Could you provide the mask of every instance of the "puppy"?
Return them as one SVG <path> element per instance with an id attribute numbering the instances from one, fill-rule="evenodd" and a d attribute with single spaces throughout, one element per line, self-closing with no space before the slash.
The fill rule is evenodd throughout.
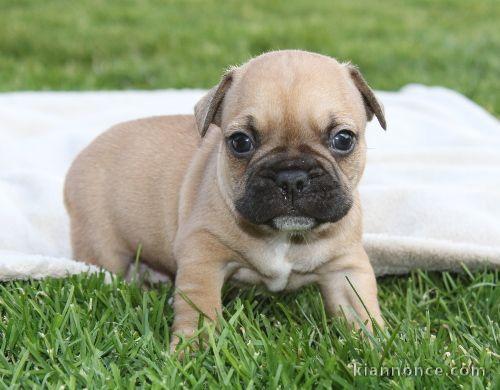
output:
<path id="1" fill-rule="evenodd" d="M 173 334 L 187 337 L 196 331 L 200 313 L 213 320 L 221 310 L 221 288 L 227 279 L 253 284 L 262 283 L 271 291 L 293 290 L 309 283 L 318 283 L 328 311 L 333 314 L 342 312 L 350 322 L 374 320 L 382 325 L 375 276 L 362 244 L 362 214 L 357 187 L 364 169 L 366 149 L 364 133 L 367 122 L 375 115 L 385 130 L 386 124 L 382 107 L 357 69 L 327 56 L 302 51 L 287 50 L 266 53 L 226 72 L 219 83 L 196 104 L 193 116 L 159 116 L 119 124 L 101 135 L 76 158 L 66 178 L 65 203 L 70 216 L 72 244 L 76 259 L 101 266 L 117 274 L 125 274 L 139 246 L 143 248 L 141 260 L 154 269 L 175 277 Z"/>

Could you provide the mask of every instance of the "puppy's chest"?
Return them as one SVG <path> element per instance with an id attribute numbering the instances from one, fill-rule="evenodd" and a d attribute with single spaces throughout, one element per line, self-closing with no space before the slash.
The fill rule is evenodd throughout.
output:
<path id="1" fill-rule="evenodd" d="M 299 245 L 290 243 L 288 237 L 284 237 L 275 240 L 267 244 L 257 246 L 249 250 L 246 254 L 249 267 L 244 266 L 238 269 L 233 276 L 235 280 L 247 283 L 255 284 L 263 282 L 270 291 L 292 290 L 306 284 L 316 281 L 316 275 L 313 271 L 328 259 L 328 254 L 324 247 L 320 245 L 309 244 Z"/>

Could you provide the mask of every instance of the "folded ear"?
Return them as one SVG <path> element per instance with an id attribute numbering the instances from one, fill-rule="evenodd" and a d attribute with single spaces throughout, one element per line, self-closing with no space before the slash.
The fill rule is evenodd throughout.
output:
<path id="1" fill-rule="evenodd" d="M 221 114 L 222 116 L 221 108 L 224 97 L 232 82 L 234 69 L 231 69 L 224 74 L 219 84 L 208 91 L 207 94 L 202 97 L 194 107 L 194 113 L 197 126 L 201 137 L 204 137 L 209 127 L 212 123 L 220 127 L 221 125 Z"/>
<path id="2" fill-rule="evenodd" d="M 368 121 L 372 120 L 374 114 L 377 118 L 379 123 L 385 131 L 387 127 L 382 104 L 377 100 L 373 91 L 369 86 L 362 75 L 358 68 L 351 64 L 348 64 L 347 66 L 350 75 L 355 85 L 361 94 L 362 95 L 366 110 Z"/>

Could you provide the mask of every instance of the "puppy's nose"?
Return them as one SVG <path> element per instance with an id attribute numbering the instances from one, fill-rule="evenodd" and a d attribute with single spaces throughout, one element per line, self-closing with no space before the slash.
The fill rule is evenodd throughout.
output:
<path id="1" fill-rule="evenodd" d="M 302 170 L 281 170 L 276 176 L 275 183 L 276 181 L 277 186 L 281 188 L 285 193 L 300 192 L 304 190 L 309 184 L 309 176 L 307 172 Z"/>

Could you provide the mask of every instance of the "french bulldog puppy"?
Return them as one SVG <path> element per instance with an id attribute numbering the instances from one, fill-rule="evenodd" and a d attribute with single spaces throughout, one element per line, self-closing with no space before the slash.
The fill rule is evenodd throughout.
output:
<path id="1" fill-rule="evenodd" d="M 385 130 L 386 124 L 382 107 L 356 67 L 323 55 L 295 50 L 285 50 L 266 53 L 226 72 L 218 85 L 211 89 L 195 106 L 193 115 L 152 117 L 119 124 L 101 135 L 76 158 L 66 178 L 65 203 L 70 216 L 72 244 L 75 259 L 101 266 L 118 274 L 126 274 L 138 248 L 142 247 L 141 261 L 152 268 L 175 278 L 173 333 L 178 336 L 191 336 L 197 329 L 200 313 L 213 320 L 221 310 L 221 288 L 228 279 L 251 284 L 263 283 L 270 291 L 294 290 L 308 283 L 318 283 L 328 311 L 333 314 L 343 313 L 350 322 L 365 321 L 370 327 L 370 316 L 382 325 L 375 276 L 362 244 L 362 213 L 357 187 L 364 169 L 366 149 L 364 132 L 367 123 L 374 115 Z M 171 345 L 175 348 L 178 338 L 174 337 Z"/>

